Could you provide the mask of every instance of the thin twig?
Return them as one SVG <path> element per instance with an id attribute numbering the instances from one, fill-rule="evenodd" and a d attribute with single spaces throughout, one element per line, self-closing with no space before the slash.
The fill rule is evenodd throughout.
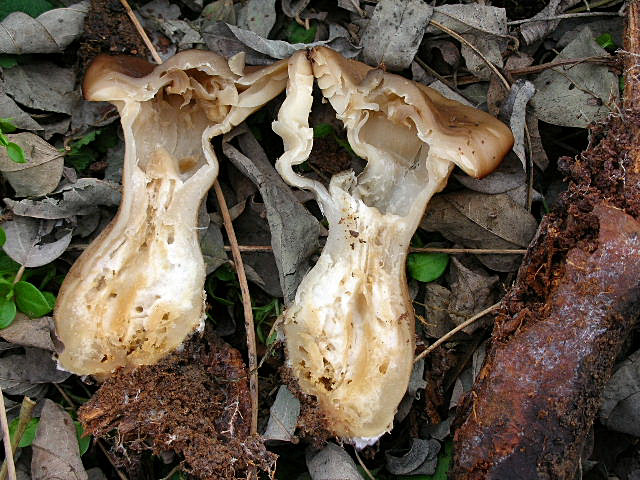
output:
<path id="1" fill-rule="evenodd" d="M 507 22 L 507 26 L 511 26 L 540 21 L 540 22 L 584 17 L 605 16 L 620 16 L 618 12 L 585 12 L 583 13 L 572 13 L 560 14 L 548 17 L 540 18 L 530 17 L 532 18 L 511 21 Z"/>
<path id="2" fill-rule="evenodd" d="M 21 265 L 14 279 L 13 283 L 14 285 L 19 282 L 22 278 L 26 268 L 25 265 Z"/>
<path id="3" fill-rule="evenodd" d="M 508 91 L 510 88 L 510 84 L 494 64 L 474 45 L 467 40 L 461 35 L 436 21 L 430 20 L 430 23 L 437 28 L 448 34 L 473 50 L 488 66 L 498 77 Z"/>
<path id="4" fill-rule="evenodd" d="M 16 480 L 16 474 L 14 461 L 10 437 L 8 421 L 7 419 L 2 389 L 0 387 L 0 421 L 3 435 L 3 439 L 5 454 L 5 461 L 7 465 L 8 476 L 9 480 Z"/>
<path id="5" fill-rule="evenodd" d="M 417 356 L 414 360 L 414 363 L 425 357 L 434 350 L 438 347 L 444 343 L 450 338 L 457 333 L 486 315 L 497 309 L 500 305 L 500 302 L 498 302 L 466 320 L 466 321 L 456 327 L 440 338 Z"/>
<path id="6" fill-rule="evenodd" d="M 216 196 L 221 212 L 226 232 L 231 246 L 231 250 L 237 274 L 241 292 L 245 321 L 245 325 L 247 338 L 249 375 L 252 410 L 250 432 L 254 435 L 257 431 L 258 405 L 258 384 L 256 343 L 252 309 L 248 284 L 245 271 L 232 222 L 226 202 L 221 188 L 217 179 L 213 185 Z"/>
<path id="7" fill-rule="evenodd" d="M 574 8 L 567 11 L 564 13 L 574 13 L 581 12 L 593 9 L 593 8 L 606 7 L 612 6 L 622 2 L 624 0 L 600 0 L 592 3 L 584 2 L 588 5 L 586 5 Z"/>
<path id="8" fill-rule="evenodd" d="M 128 0 L 120 0 L 127 13 L 143 41 L 149 50 L 155 62 L 159 64 L 163 63 L 161 58 L 157 52 L 153 44 L 147 35 L 138 19 L 128 3 Z"/>
<path id="9" fill-rule="evenodd" d="M 409 253 L 441 253 L 458 254 L 462 253 L 479 254 L 515 254 L 522 255 L 526 253 L 527 249 L 485 249 L 463 248 L 448 248 L 426 247 L 409 247 Z M 240 252 L 271 252 L 273 247 L 269 245 L 237 245 Z M 224 248 L 225 251 L 231 251 L 233 247 L 225 245 Z"/>
<path id="10" fill-rule="evenodd" d="M 12 454 L 15 455 L 21 440 L 32 417 L 33 411 L 36 405 L 36 403 L 27 396 L 24 396 L 20 408 L 18 424 L 14 436 L 11 440 L 11 446 Z M 8 472 L 8 465 L 6 459 L 5 459 L 0 470 L 0 480 L 5 480 Z"/>
<path id="11" fill-rule="evenodd" d="M 572 59 L 563 59 L 532 66 L 507 70 L 507 72 L 511 75 L 517 76 L 538 73 L 544 70 L 556 67 L 568 65 L 575 66 L 584 63 L 606 64 L 611 64 L 614 58 L 610 56 L 591 56 L 593 57 L 588 57 Z"/>
<path id="12" fill-rule="evenodd" d="M 376 480 L 375 478 L 365 465 L 361 459 L 356 448 L 354 448 L 355 455 L 360 465 L 370 480 Z"/>

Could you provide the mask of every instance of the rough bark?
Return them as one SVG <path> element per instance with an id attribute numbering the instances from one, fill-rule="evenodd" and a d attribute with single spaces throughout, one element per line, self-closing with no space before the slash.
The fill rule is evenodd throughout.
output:
<path id="1" fill-rule="evenodd" d="M 545 217 L 520 269 L 515 285 L 505 299 L 492 336 L 492 345 L 472 391 L 465 398 L 459 412 L 459 427 L 455 435 L 453 479 L 574 479 L 586 438 L 598 409 L 601 393 L 625 338 L 636 323 L 640 312 L 640 109 L 640 71 L 637 64 L 640 51 L 640 2 L 629 4 L 625 62 L 626 82 L 623 109 L 604 125 L 592 127 L 592 145 L 575 159 L 562 159 L 560 166 L 569 177 L 569 188 L 554 211 Z"/>

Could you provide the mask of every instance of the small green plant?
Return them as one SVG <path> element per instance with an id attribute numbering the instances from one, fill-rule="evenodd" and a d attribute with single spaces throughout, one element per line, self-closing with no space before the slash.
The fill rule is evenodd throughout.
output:
<path id="1" fill-rule="evenodd" d="M 79 171 L 85 170 L 89 165 L 95 161 L 110 148 L 114 147 L 118 143 L 117 130 L 115 127 L 111 126 L 91 131 L 80 138 L 68 144 L 63 150 L 65 157 L 66 163 Z"/>
<path id="2" fill-rule="evenodd" d="M 16 163 L 26 163 L 25 155 L 23 150 L 20 146 L 13 142 L 11 142 L 6 134 L 14 132 L 17 128 L 12 122 L 13 119 L 9 118 L 0 118 L 0 146 L 6 148 L 9 158 Z"/>
<path id="3" fill-rule="evenodd" d="M 420 252 L 420 253 L 411 253 L 408 258 L 408 269 L 411 277 L 421 282 L 431 282 L 437 279 L 443 274 L 447 267 L 449 262 L 449 255 L 444 253 L 434 253 Z"/>
<path id="4" fill-rule="evenodd" d="M 309 28 L 307 29 L 299 24 L 295 21 L 291 21 L 286 30 L 286 37 L 289 43 L 310 43 L 314 41 L 317 31 L 317 27 L 314 22 L 311 23 Z"/>
<path id="5" fill-rule="evenodd" d="M 252 307 L 254 314 L 254 323 L 255 321 L 256 334 L 260 342 L 267 346 L 271 345 L 276 340 L 276 332 L 274 332 L 269 336 L 269 332 L 275 320 L 282 312 L 282 306 L 278 298 L 275 298 L 267 304 L 260 307 Z"/>
<path id="6" fill-rule="evenodd" d="M 11 13 L 18 11 L 25 13 L 34 18 L 51 9 L 55 8 L 53 4 L 47 0 L 2 0 L 0 3 L 0 20 L 2 20 Z"/>
<path id="7" fill-rule="evenodd" d="M 338 136 L 334 128 L 331 124 L 326 123 L 322 123 L 313 127 L 314 138 L 325 138 L 331 136 L 336 143 L 351 154 L 355 156 L 355 154 L 351 146 L 345 138 Z"/>
<path id="8" fill-rule="evenodd" d="M 616 48 L 616 44 L 611 34 L 609 33 L 604 33 L 596 38 L 596 42 L 603 48 L 609 51 L 615 50 Z"/>
<path id="9" fill-rule="evenodd" d="M 35 438 L 39 424 L 40 418 L 32 418 L 29 422 L 21 438 L 18 447 L 23 448 L 31 446 Z M 74 420 L 74 424 L 79 447 L 79 452 L 81 456 L 85 454 L 90 446 L 91 436 L 86 436 L 81 422 Z M 18 417 L 10 423 L 9 428 L 10 437 L 13 438 L 18 427 L 19 419 Z"/>
<path id="10" fill-rule="evenodd" d="M 0 251 L 0 329 L 8 327 L 14 320 L 18 311 L 23 313 L 32 318 L 40 317 L 49 313 L 55 305 L 56 297 L 51 292 L 41 291 L 55 275 L 55 267 L 48 266 L 28 271 L 10 258 L 4 251 Z M 39 288 L 24 279 L 35 273 L 43 273 L 44 277 Z M 6 238 L 4 230 L 0 227 L 0 248 L 4 245 Z"/>

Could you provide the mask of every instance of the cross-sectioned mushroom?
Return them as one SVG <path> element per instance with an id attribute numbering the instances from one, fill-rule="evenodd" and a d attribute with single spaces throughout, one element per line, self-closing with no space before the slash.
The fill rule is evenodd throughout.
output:
<path id="1" fill-rule="evenodd" d="M 511 148 L 514 138 L 506 126 L 488 114 L 447 99 L 428 87 L 346 58 L 327 48 L 319 47 L 309 53 L 299 51 L 290 59 L 287 95 L 273 128 L 284 139 L 285 151 L 275 166 L 289 185 L 310 190 L 314 193 L 329 223 L 329 236 L 319 260 L 299 286 L 294 303 L 285 311 L 283 324 L 289 364 L 304 392 L 315 396 L 334 434 L 361 446 L 372 443 L 392 428 L 394 415 L 408 385 L 414 358 L 414 314 L 407 288 L 405 264 L 409 243 L 431 197 L 445 186 L 449 175 L 456 165 L 474 177 L 483 177 L 492 171 Z M 292 168 L 308 159 L 314 136 L 308 122 L 314 77 L 346 128 L 348 140 L 355 153 L 367 161 L 365 170 L 357 176 L 350 170 L 333 176 L 327 189 L 321 183 L 298 175 Z"/>
<path id="2" fill-rule="evenodd" d="M 125 139 L 125 152 L 122 201 L 117 216 L 76 261 L 62 285 L 55 312 L 57 335 L 65 347 L 59 356 L 59 367 L 78 374 L 109 374 L 117 368 L 154 363 L 181 345 L 186 337 L 202 327 L 205 316 L 205 268 L 198 241 L 197 208 L 218 174 L 218 163 L 210 141 L 212 137 L 226 132 L 283 90 L 288 79 L 285 61 L 259 69 L 244 68 L 243 58 L 238 56 L 229 60 L 210 52 L 192 50 L 180 53 L 158 67 L 138 58 L 101 56 L 89 67 L 83 86 L 85 98 L 95 101 L 109 101 L 118 107 Z"/>

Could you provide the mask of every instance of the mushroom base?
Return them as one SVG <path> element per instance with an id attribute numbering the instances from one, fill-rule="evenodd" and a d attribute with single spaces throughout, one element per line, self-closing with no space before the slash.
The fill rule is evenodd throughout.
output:
<path id="1" fill-rule="evenodd" d="M 373 443 L 383 434 L 391 429 L 396 409 L 406 390 L 413 364 L 414 344 L 414 313 L 406 287 L 405 264 L 408 245 L 414 229 L 405 219 L 396 215 L 385 214 L 350 195 L 345 187 L 355 180 L 352 173 L 343 173 L 332 178 L 330 193 L 337 215 L 329 215 L 329 237 L 319 260 L 299 286 L 294 304 L 285 312 L 284 328 L 290 365 L 303 391 L 316 397 L 321 410 L 326 416 L 333 433 L 360 446 Z"/>

